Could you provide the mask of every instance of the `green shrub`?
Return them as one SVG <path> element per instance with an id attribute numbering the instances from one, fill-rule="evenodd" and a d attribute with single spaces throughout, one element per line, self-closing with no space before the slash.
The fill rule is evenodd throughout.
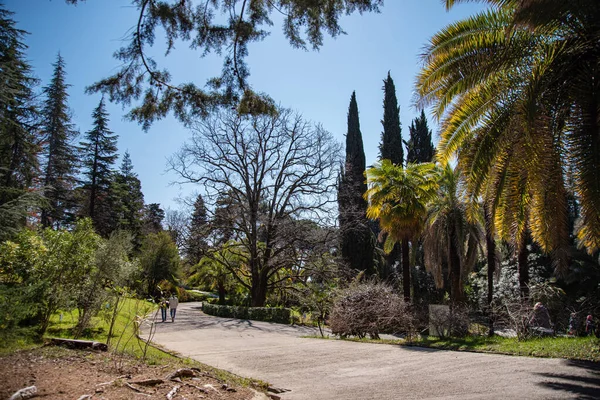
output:
<path id="1" fill-rule="evenodd" d="M 207 314 L 220 317 L 242 319 L 289 324 L 291 316 L 291 310 L 287 308 L 278 308 L 256 307 L 251 308 L 238 306 L 228 306 L 204 303 L 203 307 L 203 311 Z"/>
<path id="2" fill-rule="evenodd" d="M 208 297 L 209 299 L 209 294 L 205 293 L 201 293 L 197 291 L 189 290 L 184 290 L 184 293 L 185 297 L 180 297 L 180 301 L 183 302 L 202 302 L 207 301 Z"/>

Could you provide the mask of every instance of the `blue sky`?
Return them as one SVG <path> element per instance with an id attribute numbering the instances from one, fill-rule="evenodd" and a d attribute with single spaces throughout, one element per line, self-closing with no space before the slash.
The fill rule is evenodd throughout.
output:
<path id="1" fill-rule="evenodd" d="M 409 124 L 420 111 L 413 108 L 413 85 L 420 66 L 419 56 L 430 37 L 447 24 L 471 15 L 483 8 L 478 4 L 462 4 L 447 12 L 440 0 L 386 0 L 381 13 L 342 17 L 341 24 L 347 34 L 334 39 L 326 38 L 324 45 L 319 52 L 308 52 L 291 48 L 284 37 L 277 17 L 271 35 L 262 42 L 250 45 L 248 61 L 251 72 L 250 82 L 255 90 L 267 93 L 280 104 L 300 112 L 306 119 L 320 123 L 340 141 L 344 141 L 348 105 L 352 91 L 356 91 L 367 164 L 376 161 L 382 128 L 383 102 L 382 82 L 389 70 L 395 82 L 399 104 L 403 138 L 407 140 Z M 69 6 L 62 0 L 4 0 L 6 8 L 14 12 L 18 27 L 29 32 L 24 42 L 29 46 L 28 58 L 43 85 L 48 85 L 52 72 L 52 66 L 59 51 L 65 59 L 73 121 L 82 134 L 91 128 L 91 115 L 101 96 L 84 94 L 85 87 L 113 73 L 119 64 L 111 55 L 123 44 L 123 39 L 136 21 L 137 13 L 128 0 L 89 0 L 77 6 Z M 121 155 L 129 149 L 135 169 L 139 176 L 147 203 L 160 203 L 163 208 L 179 208 L 175 199 L 199 190 L 191 185 L 170 185 L 178 179 L 174 173 L 166 171 L 166 159 L 176 151 L 189 136 L 189 132 L 173 118 L 169 117 L 153 125 L 146 134 L 137 124 L 122 119 L 127 110 L 116 104 L 109 104 L 110 128 L 119 135 L 119 151 Z M 191 80 L 199 84 L 220 73 L 221 62 L 214 57 L 204 59 L 181 44 L 167 59 L 156 58 L 160 66 L 170 68 L 175 82 Z M 435 135 L 436 123 L 430 120 Z"/>

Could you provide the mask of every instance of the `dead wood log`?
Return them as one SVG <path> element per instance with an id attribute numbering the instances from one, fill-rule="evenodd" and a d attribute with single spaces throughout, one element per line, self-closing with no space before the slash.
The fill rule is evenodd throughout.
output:
<path id="1" fill-rule="evenodd" d="M 171 380 L 175 378 L 188 377 L 193 377 L 195 376 L 195 372 L 191 369 L 181 368 L 183 369 L 179 369 L 176 371 L 167 376 L 166 380 Z"/>
<path id="2" fill-rule="evenodd" d="M 160 379 L 145 379 L 147 380 L 136 381 L 132 381 L 128 383 L 135 384 L 142 386 L 153 386 L 158 385 L 164 383 L 164 380 Z"/>
<path id="3" fill-rule="evenodd" d="M 90 341 L 70 339 L 58 338 L 49 338 L 48 341 L 49 345 L 64 346 L 73 349 L 89 349 L 101 351 L 107 351 L 108 347 L 105 343 Z"/>

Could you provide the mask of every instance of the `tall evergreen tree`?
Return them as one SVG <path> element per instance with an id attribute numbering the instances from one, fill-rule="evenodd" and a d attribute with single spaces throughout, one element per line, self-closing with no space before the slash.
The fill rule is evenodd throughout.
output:
<path id="1" fill-rule="evenodd" d="M 408 142 L 406 142 L 407 150 L 407 162 L 415 163 L 432 162 L 435 153 L 435 149 L 432 140 L 432 133 L 428 126 L 424 110 L 422 110 L 421 115 L 413 120 L 409 128 L 410 138 Z"/>
<path id="2" fill-rule="evenodd" d="M 68 95 L 67 90 L 69 86 L 65 81 L 65 62 L 59 53 L 55 64 L 53 77 L 50 84 L 44 88 L 45 99 L 42 112 L 43 124 L 43 131 L 45 135 L 45 142 L 46 163 L 44 171 L 44 194 L 49 204 L 42 209 L 42 223 L 44 227 L 54 226 L 59 227 L 71 222 L 74 203 L 72 192 L 76 182 L 75 176 L 77 167 L 77 151 L 73 142 L 78 133 L 71 122 L 71 117 L 68 105 Z"/>
<path id="3" fill-rule="evenodd" d="M 384 116 L 382 121 L 383 129 L 381 140 L 379 147 L 381 160 L 388 159 L 394 164 L 402 166 L 404 162 L 403 140 L 401 134 L 401 128 L 399 114 L 399 108 L 397 100 L 395 86 L 389 71 L 387 77 L 384 81 L 384 100 L 383 104 L 384 110 Z"/>
<path id="4" fill-rule="evenodd" d="M 190 231 L 186 243 L 185 249 L 187 260 L 190 264 L 194 265 L 198 263 L 205 253 L 208 246 L 206 240 L 208 233 L 208 226 L 207 211 L 204 200 L 199 194 L 194 204 L 194 209 L 190 223 Z"/>
<path id="5" fill-rule="evenodd" d="M 360 128 L 358 109 L 355 92 L 352 93 L 348 113 L 348 131 L 346 137 L 346 155 L 345 164 L 338 185 L 338 199 L 341 249 L 342 259 L 353 269 L 365 271 L 370 274 L 374 272 L 374 238 L 366 217 L 367 203 L 363 196 L 367 189 L 365 177 L 366 162 Z"/>
<path id="6" fill-rule="evenodd" d="M 85 141 L 81 142 L 83 154 L 83 171 L 85 178 L 83 182 L 85 194 L 84 214 L 92 219 L 96 231 L 102 235 L 107 236 L 112 230 L 110 226 L 111 216 L 109 193 L 113 179 L 113 165 L 117 157 L 117 137 L 108 127 L 108 114 L 105 108 L 103 97 L 93 113 L 94 124 L 93 129 L 86 133 Z"/>
<path id="7" fill-rule="evenodd" d="M 40 196 L 30 190 L 39 172 L 38 157 L 39 150 L 36 124 L 39 116 L 34 100 L 34 89 L 38 82 L 32 75 L 31 68 L 25 59 L 24 52 L 27 48 L 22 42 L 25 32 L 16 28 L 11 12 L 0 8 L 0 240 L 9 236 L 25 223 L 28 209 L 37 204 Z"/>
<path id="8" fill-rule="evenodd" d="M 127 230 L 133 235 L 134 249 L 139 250 L 142 243 L 142 233 L 144 202 L 144 197 L 141 188 L 141 182 L 134 171 L 133 166 L 129 152 L 127 150 L 124 155 L 120 168 L 112 184 L 110 192 L 113 229 Z"/>
<path id="9" fill-rule="evenodd" d="M 143 228 L 143 233 L 147 235 L 154 233 L 158 233 L 164 230 L 163 229 L 162 222 L 165 216 L 165 211 L 161 208 L 159 203 L 150 203 L 144 207 Z"/>
<path id="10" fill-rule="evenodd" d="M 387 77 L 384 81 L 384 100 L 383 102 L 384 114 L 382 122 L 383 130 L 379 147 L 380 153 L 380 160 L 389 159 L 393 164 L 402 166 L 404 162 L 404 155 L 403 144 L 399 114 L 399 108 L 396 95 L 395 85 L 389 71 Z M 381 277 L 385 279 L 389 278 L 393 273 L 394 264 L 399 260 L 401 252 L 400 244 L 396 243 L 391 251 L 385 257 L 385 262 L 384 267 L 380 272 Z"/>

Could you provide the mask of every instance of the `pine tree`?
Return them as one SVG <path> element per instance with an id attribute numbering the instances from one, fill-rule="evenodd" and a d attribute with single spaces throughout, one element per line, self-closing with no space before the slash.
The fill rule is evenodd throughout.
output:
<path id="1" fill-rule="evenodd" d="M 207 210 L 203 198 L 199 194 L 194 204 L 194 209 L 190 223 L 190 231 L 186 243 L 185 250 L 188 263 L 192 265 L 196 265 L 206 252 L 208 246 L 206 240 L 208 233 L 208 227 Z"/>
<path id="2" fill-rule="evenodd" d="M 143 228 L 143 233 L 146 235 L 163 231 L 162 222 L 165 216 L 165 211 L 161 208 L 159 203 L 150 203 L 144 207 Z"/>
<path id="3" fill-rule="evenodd" d="M 428 126 L 426 117 L 424 112 L 422 109 L 420 117 L 415 118 L 409 127 L 410 137 L 409 141 L 406 142 L 407 150 L 407 162 L 415 163 L 432 162 L 435 153 L 435 149 L 432 140 L 432 133 Z"/>
<path id="4" fill-rule="evenodd" d="M 399 108 L 397 100 L 395 86 L 393 81 L 389 72 L 384 82 L 384 100 L 383 104 L 384 112 L 384 116 L 382 121 L 383 129 L 380 146 L 380 159 L 388 159 L 394 164 L 399 165 L 403 165 L 404 161 L 404 155 L 402 143 L 401 128 L 399 114 Z"/>
<path id="5" fill-rule="evenodd" d="M 346 161 L 341 173 L 338 185 L 338 200 L 341 243 L 341 255 L 345 262 L 353 269 L 365 271 L 369 274 L 374 273 L 374 239 L 366 217 L 367 203 L 363 196 L 367 189 L 364 173 L 366 168 L 366 162 L 361 134 L 356 96 L 353 91 L 349 107 L 348 118 L 348 131 L 346 137 Z"/>
<path id="6" fill-rule="evenodd" d="M 0 241 L 8 237 L 25 224 L 27 211 L 39 204 L 40 196 L 31 189 L 39 173 L 38 155 L 39 151 L 39 143 L 37 124 L 39 116 L 34 100 L 34 89 L 38 82 L 32 75 L 31 68 L 25 59 L 24 51 L 28 48 L 22 43 L 25 32 L 16 28 L 11 12 L 0 8 Z"/>
<path id="7" fill-rule="evenodd" d="M 77 167 L 77 151 L 73 142 L 78 133 L 71 122 L 67 90 L 69 86 L 65 82 L 65 64 L 63 59 L 59 54 L 54 65 L 54 73 L 50 84 L 44 88 L 45 99 L 42 112 L 43 126 L 43 131 L 45 135 L 45 142 L 46 163 L 44 173 L 44 195 L 47 199 L 48 205 L 42 209 L 42 223 L 44 227 L 53 226 L 57 228 L 72 222 L 74 203 L 72 192 L 76 182 L 75 176 Z"/>
<path id="8" fill-rule="evenodd" d="M 94 124 L 93 129 L 86 133 L 86 141 L 81 142 L 82 150 L 84 174 L 85 178 L 83 185 L 85 193 L 85 210 L 82 215 L 88 216 L 92 219 L 96 231 L 106 237 L 112 230 L 110 226 L 111 214 L 109 197 L 113 173 L 112 167 L 117 157 L 117 140 L 118 136 L 113 134 L 108 128 L 108 114 L 105 108 L 103 97 L 93 113 Z"/>
<path id="9" fill-rule="evenodd" d="M 112 229 L 119 229 L 128 231 L 133 235 L 134 249 L 139 250 L 142 243 L 142 233 L 144 202 L 144 197 L 141 188 L 141 183 L 133 169 L 133 164 L 129 152 L 125 151 L 119 172 L 116 174 L 111 186 L 111 219 L 113 224 Z"/>

